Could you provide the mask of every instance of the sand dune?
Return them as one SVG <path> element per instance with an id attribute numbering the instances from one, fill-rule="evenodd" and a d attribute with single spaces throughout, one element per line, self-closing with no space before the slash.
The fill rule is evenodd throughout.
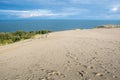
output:
<path id="1" fill-rule="evenodd" d="M 72 30 L 56 32 L 48 34 L 48 35 L 47 39 L 46 37 L 28 40 L 21 42 L 19 42 L 12 44 L 0 47 L 0 80 L 120 80 L 120 29 L 118 28 L 113 28 L 111 29 L 90 29 L 82 30 L 76 29 L 78 30 Z"/>

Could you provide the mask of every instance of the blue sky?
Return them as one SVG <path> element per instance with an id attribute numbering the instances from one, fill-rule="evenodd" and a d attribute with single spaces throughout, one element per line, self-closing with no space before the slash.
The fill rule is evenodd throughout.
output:
<path id="1" fill-rule="evenodd" d="M 120 19 L 120 0 L 0 0 L 0 19 L 93 19 L 91 20 L 96 19 L 100 20 L 103 19 L 116 20 Z"/>

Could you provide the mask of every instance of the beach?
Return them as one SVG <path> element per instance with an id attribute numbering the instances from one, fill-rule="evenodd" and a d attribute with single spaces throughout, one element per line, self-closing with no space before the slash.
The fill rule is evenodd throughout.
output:
<path id="1" fill-rule="evenodd" d="M 120 28 L 114 28 L 106 29 L 102 28 L 98 29 L 94 29 L 78 29 L 62 31 L 54 32 L 50 33 L 46 35 L 41 38 L 30 39 L 23 41 L 3 46 L 0 46 L 0 80 L 120 80 Z"/>

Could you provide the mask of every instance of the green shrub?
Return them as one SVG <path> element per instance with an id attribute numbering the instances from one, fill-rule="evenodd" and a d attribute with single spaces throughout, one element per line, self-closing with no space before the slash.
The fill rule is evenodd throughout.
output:
<path id="1" fill-rule="evenodd" d="M 32 31 L 27 32 L 20 30 L 19 31 L 6 33 L 4 32 L 0 32 L 0 45 L 7 44 L 8 44 L 22 40 L 31 38 L 35 36 L 37 34 L 45 34 L 50 32 L 52 31 L 46 30 Z"/>

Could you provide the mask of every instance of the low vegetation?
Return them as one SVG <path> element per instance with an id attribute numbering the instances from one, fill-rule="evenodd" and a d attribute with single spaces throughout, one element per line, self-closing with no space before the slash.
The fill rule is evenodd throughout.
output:
<path id="1" fill-rule="evenodd" d="M 96 28 L 120 28 L 120 25 L 103 25 L 95 27 Z"/>
<path id="2" fill-rule="evenodd" d="M 11 43 L 19 41 L 26 39 L 28 39 L 32 38 L 37 34 L 46 34 L 52 32 L 48 30 L 40 30 L 38 31 L 31 31 L 27 32 L 23 31 L 9 32 L 0 32 L 0 45 L 10 44 Z"/>

